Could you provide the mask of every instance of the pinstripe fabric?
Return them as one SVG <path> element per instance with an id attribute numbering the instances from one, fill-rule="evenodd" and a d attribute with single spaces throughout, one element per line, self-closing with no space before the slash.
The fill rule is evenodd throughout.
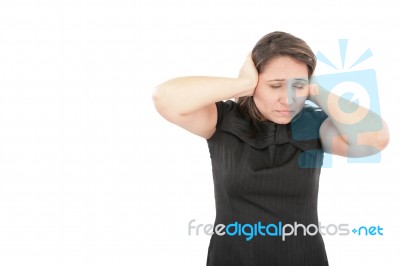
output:
<path id="1" fill-rule="evenodd" d="M 274 223 L 293 224 L 297 222 L 306 225 L 313 224 L 318 225 L 317 207 L 319 180 L 323 157 L 319 135 L 319 128 L 326 116 L 322 111 L 312 108 L 304 108 L 288 125 L 280 125 L 270 122 L 257 122 L 258 131 L 254 131 L 250 119 L 240 113 L 237 105 L 234 101 L 216 102 L 218 113 L 217 130 L 213 136 L 207 140 L 212 164 L 216 210 L 215 224 L 245 223 L 254 224 L 260 222 L 264 225 Z M 245 236 L 212 235 L 208 251 L 207 266 L 214 266 L 326 266 L 328 262 L 323 240 L 320 234 L 303 236 L 301 228 L 298 236 L 287 236 L 284 242 L 280 236 L 256 236 L 248 241 Z"/>

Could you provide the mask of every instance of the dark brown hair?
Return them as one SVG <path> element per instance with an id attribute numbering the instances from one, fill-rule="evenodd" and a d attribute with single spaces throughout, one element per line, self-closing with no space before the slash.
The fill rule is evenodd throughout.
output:
<path id="1" fill-rule="evenodd" d="M 261 38 L 256 44 L 252 51 L 252 59 L 257 69 L 258 73 L 262 73 L 266 64 L 272 59 L 281 56 L 289 56 L 307 65 L 309 79 L 314 72 L 316 65 L 316 58 L 310 47 L 303 40 L 288 33 L 277 31 L 268 34 Z M 252 96 L 245 96 L 237 99 L 237 102 L 242 113 L 250 116 L 254 122 L 263 120 L 263 116 L 258 109 L 255 104 Z"/>

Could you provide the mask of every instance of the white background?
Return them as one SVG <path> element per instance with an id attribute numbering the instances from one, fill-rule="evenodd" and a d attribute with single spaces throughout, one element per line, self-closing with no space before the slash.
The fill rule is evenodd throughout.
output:
<path id="1" fill-rule="evenodd" d="M 398 148 L 399 124 L 399 60 L 398 9 L 393 1 L 244 1 L 161 1 L 95 0 L 78 1 L 64 0 L 41 0 L 37 1 L 3 0 L 0 4 L 0 265 L 205 265 L 210 235 L 188 236 L 188 221 L 195 218 L 197 223 L 213 223 L 215 216 L 214 196 L 209 155 L 206 141 L 164 121 L 155 111 L 151 99 L 152 88 L 167 79 L 185 75 L 206 75 L 235 77 L 246 55 L 264 34 L 277 30 L 286 31 L 305 39 L 315 52 L 321 51 L 336 64 L 341 65 L 337 39 L 348 39 L 348 64 L 370 47 L 374 55 L 355 69 L 375 69 L 377 75 L 381 113 L 390 126 L 392 139 L 379 164 L 348 164 L 344 158 L 333 158 L 333 168 L 324 168 L 321 175 L 319 201 L 319 218 L 323 224 L 345 223 L 356 226 L 380 226 L 384 228 L 384 236 L 324 236 L 330 265 L 398 265 L 400 226 L 398 212 L 400 208 Z M 334 71 L 319 63 L 319 71 Z"/>

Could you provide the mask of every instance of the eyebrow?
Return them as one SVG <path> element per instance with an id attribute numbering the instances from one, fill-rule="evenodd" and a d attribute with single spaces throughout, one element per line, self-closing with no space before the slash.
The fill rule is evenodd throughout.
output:
<path id="1" fill-rule="evenodd" d="M 294 78 L 295 81 L 301 81 L 308 82 L 308 79 L 300 78 Z"/>
<path id="2" fill-rule="evenodd" d="M 285 81 L 285 79 L 275 79 L 271 80 L 267 80 L 267 82 L 280 81 Z"/>
<path id="3" fill-rule="evenodd" d="M 302 81 L 307 82 L 308 80 L 309 79 L 299 78 L 295 78 L 292 80 L 298 81 Z M 267 80 L 267 82 L 281 81 L 285 81 L 285 79 L 275 79 L 271 80 Z"/>

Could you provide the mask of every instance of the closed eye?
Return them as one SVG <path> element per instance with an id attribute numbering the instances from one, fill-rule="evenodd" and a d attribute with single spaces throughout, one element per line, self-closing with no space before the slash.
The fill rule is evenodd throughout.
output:
<path id="1" fill-rule="evenodd" d="M 281 85 L 271 85 L 270 87 L 274 89 L 278 89 L 282 87 Z"/>
<path id="2" fill-rule="evenodd" d="M 295 88 L 299 89 L 303 89 L 304 87 L 304 85 L 294 85 Z"/>
<path id="3" fill-rule="evenodd" d="M 304 88 L 306 84 L 304 83 L 296 83 L 292 85 L 294 86 L 292 87 L 295 87 L 297 89 L 303 89 Z"/>

